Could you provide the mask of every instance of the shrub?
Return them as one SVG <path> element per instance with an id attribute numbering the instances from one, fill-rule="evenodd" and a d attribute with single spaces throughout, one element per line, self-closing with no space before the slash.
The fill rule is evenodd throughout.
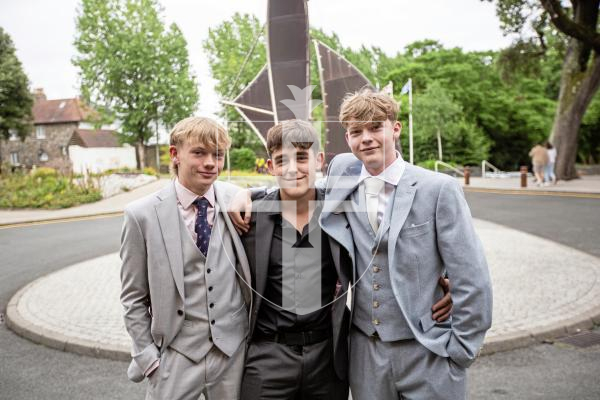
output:
<path id="1" fill-rule="evenodd" d="M 100 200 L 102 196 L 100 190 L 93 184 L 91 180 L 85 183 L 81 180 L 75 181 L 70 178 L 58 175 L 52 176 L 50 171 L 40 173 L 41 176 L 14 174 L 8 175 L 0 180 L 0 208 L 44 208 L 49 209 L 64 208 Z"/>
<path id="2" fill-rule="evenodd" d="M 429 160 L 422 161 L 417 163 L 417 166 L 427 169 L 431 170 L 435 170 L 435 164 L 437 160 L 433 159 L 429 159 Z M 443 161 L 447 164 L 451 165 L 452 167 L 459 168 L 459 167 L 456 163 L 448 161 Z M 441 165 L 437 168 L 441 171 L 448 169 L 445 166 Z"/>
<path id="3" fill-rule="evenodd" d="M 231 169 L 251 171 L 255 170 L 256 154 L 251 150 L 247 148 L 238 148 L 230 151 L 230 157 Z"/>
<path id="4" fill-rule="evenodd" d="M 35 178 L 40 178 L 44 179 L 50 177 L 54 177 L 54 178 L 58 176 L 58 172 L 53 168 L 45 167 L 40 167 L 32 171 L 31 176 Z"/>
<path id="5" fill-rule="evenodd" d="M 159 176 L 159 175 L 156 170 L 152 167 L 145 167 L 142 171 L 143 174 L 154 176 Z"/>

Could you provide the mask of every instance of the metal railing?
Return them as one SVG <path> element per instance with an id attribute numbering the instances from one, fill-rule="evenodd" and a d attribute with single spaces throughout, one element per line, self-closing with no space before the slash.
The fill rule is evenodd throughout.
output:
<path id="1" fill-rule="evenodd" d="M 482 178 L 486 178 L 486 167 L 494 171 L 495 176 L 501 176 L 506 173 L 505 172 L 501 170 L 486 160 L 482 160 Z"/>
<path id="2" fill-rule="evenodd" d="M 448 169 L 449 169 L 460 175 L 464 177 L 464 172 L 451 165 L 439 160 L 437 160 L 434 165 L 434 168 L 435 172 L 439 172 L 438 170 L 438 166 L 441 165 Z"/>

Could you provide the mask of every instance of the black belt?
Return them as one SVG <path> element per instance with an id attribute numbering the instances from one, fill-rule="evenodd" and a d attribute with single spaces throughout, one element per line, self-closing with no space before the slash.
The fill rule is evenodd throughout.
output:
<path id="1" fill-rule="evenodd" d="M 321 342 L 332 337 L 332 333 L 330 329 L 320 330 L 315 330 L 300 332 L 279 332 L 270 334 L 264 333 L 257 329 L 253 335 L 253 341 L 261 341 L 274 342 L 289 345 L 301 345 L 299 346 L 309 345 Z"/>

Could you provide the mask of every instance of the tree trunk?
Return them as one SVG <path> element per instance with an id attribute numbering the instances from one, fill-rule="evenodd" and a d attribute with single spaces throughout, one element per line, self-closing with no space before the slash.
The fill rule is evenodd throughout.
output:
<path id="1" fill-rule="evenodd" d="M 583 117 L 593 97 L 600 85 L 600 52 L 597 46 L 597 24 L 599 0 L 583 0 L 572 3 L 573 7 L 572 20 L 561 14 L 562 7 L 558 1 L 541 1 L 552 19 L 555 26 L 570 37 L 565 59 L 562 66 L 558 105 L 550 138 L 557 150 L 557 157 L 555 170 L 558 179 L 568 180 L 578 178 L 575 166 L 577 156 L 578 136 Z"/>
<path id="2" fill-rule="evenodd" d="M 576 40 L 572 38 L 562 69 L 561 84 L 557 110 L 552 130 L 551 139 L 557 150 L 556 173 L 558 179 L 567 180 L 578 178 L 575 165 L 577 155 L 578 135 L 584 114 L 600 85 L 600 57 L 596 53 L 592 63 L 585 72 L 581 72 L 579 63 L 581 55 L 581 46 Z"/>
<path id="3" fill-rule="evenodd" d="M 140 171 L 144 169 L 145 167 L 145 153 L 144 140 L 139 140 L 136 145 L 137 151 L 137 167 Z"/>

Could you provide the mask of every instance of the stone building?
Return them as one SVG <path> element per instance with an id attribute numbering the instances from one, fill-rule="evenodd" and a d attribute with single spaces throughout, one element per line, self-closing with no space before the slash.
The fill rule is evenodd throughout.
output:
<path id="1" fill-rule="evenodd" d="M 21 166 L 28 169 L 34 166 L 41 167 L 52 167 L 64 172 L 71 171 L 71 163 L 68 152 L 69 143 L 74 133 L 78 129 L 93 128 L 87 121 L 94 116 L 94 112 L 83 104 L 79 98 L 51 100 L 47 99 L 42 89 L 35 89 L 33 112 L 34 125 L 33 132 L 22 141 L 15 133 L 8 140 L 2 139 L 0 146 L 0 154 L 2 163 L 14 166 Z"/>

